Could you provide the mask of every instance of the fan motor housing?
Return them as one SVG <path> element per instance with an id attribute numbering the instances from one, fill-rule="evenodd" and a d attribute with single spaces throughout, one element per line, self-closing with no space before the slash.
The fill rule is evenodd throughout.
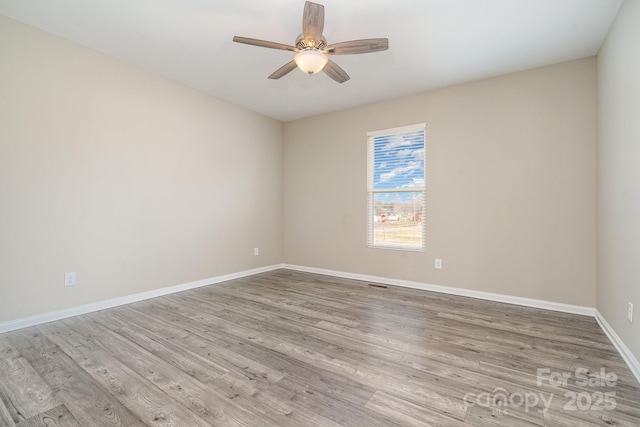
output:
<path id="1" fill-rule="evenodd" d="M 295 44 L 298 48 L 302 50 L 310 48 L 316 48 L 322 51 L 327 44 L 326 39 L 323 37 L 318 41 L 311 39 L 305 39 L 302 33 L 296 38 Z"/>

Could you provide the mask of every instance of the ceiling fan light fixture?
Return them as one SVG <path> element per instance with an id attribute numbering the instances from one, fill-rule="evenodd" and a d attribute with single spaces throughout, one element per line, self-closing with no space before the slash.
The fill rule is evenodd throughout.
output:
<path id="1" fill-rule="evenodd" d="M 314 74 L 320 72 L 328 62 L 328 57 L 322 52 L 316 49 L 305 49 L 295 54 L 294 60 L 296 64 L 304 73 L 309 74 Z"/>
<path id="2" fill-rule="evenodd" d="M 378 38 L 354 40 L 336 43 L 328 46 L 326 39 L 322 34 L 324 26 L 324 6 L 307 0 L 304 6 L 302 32 L 296 39 L 294 46 L 263 40 L 237 36 L 232 37 L 234 42 L 274 49 L 296 52 L 295 57 L 268 76 L 268 79 L 278 79 L 298 68 L 306 74 L 314 74 L 322 71 L 329 77 L 338 83 L 344 83 L 350 79 L 349 75 L 337 64 L 333 61 L 329 60 L 328 55 L 341 55 L 360 54 L 388 50 L 388 38 Z"/>

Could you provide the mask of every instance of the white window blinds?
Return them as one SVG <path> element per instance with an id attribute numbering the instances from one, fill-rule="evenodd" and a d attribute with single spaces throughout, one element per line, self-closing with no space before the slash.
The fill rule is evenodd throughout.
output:
<path id="1" fill-rule="evenodd" d="M 373 132 L 368 132 L 368 222 L 368 233 L 367 242 L 369 247 L 411 250 L 425 250 L 425 229 L 424 225 L 425 201 L 425 124 L 416 125 Z"/>

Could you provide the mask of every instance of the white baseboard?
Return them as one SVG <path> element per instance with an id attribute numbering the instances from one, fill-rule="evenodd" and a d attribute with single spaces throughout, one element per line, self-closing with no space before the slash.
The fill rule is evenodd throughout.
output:
<path id="1" fill-rule="evenodd" d="M 260 273 L 271 271 L 282 268 L 281 264 L 268 266 L 215 277 L 153 290 L 97 302 L 84 305 L 33 316 L 0 323 L 0 333 L 37 325 L 92 312 L 123 305 L 148 299 L 227 281 Z"/>
<path id="2" fill-rule="evenodd" d="M 429 291 L 505 303 L 568 313 L 590 316 L 595 316 L 595 309 L 591 307 L 580 306 L 553 302 L 541 300 L 473 290 L 402 280 L 383 277 L 343 272 L 309 267 L 287 264 L 283 264 L 282 268 L 305 272 L 320 274 L 350 279 L 380 283 L 390 285 Z"/>
<path id="3" fill-rule="evenodd" d="M 636 378 L 640 383 L 640 363 L 611 327 L 598 310 L 594 308 L 500 294 L 423 283 L 389 278 L 288 264 L 277 264 L 215 277 L 130 295 L 38 315 L 0 323 L 0 333 L 6 332 L 49 322 L 144 300 L 209 285 L 283 268 L 298 271 L 371 282 L 461 296 L 568 313 L 583 315 L 594 317 L 600 326 L 611 341 Z"/>
<path id="4" fill-rule="evenodd" d="M 390 285 L 437 292 L 442 293 L 475 298 L 524 306 L 587 316 L 594 317 L 639 382 L 640 382 L 640 364 L 637 359 L 615 332 L 597 309 L 589 307 L 566 304 L 534 299 L 499 294 L 416 282 L 345 272 L 287 264 L 283 264 L 282 268 L 305 272 Z"/>
<path id="5" fill-rule="evenodd" d="M 636 378 L 640 383 L 640 363 L 636 357 L 631 352 L 598 310 L 595 310 L 595 318 L 607 336 L 613 344 Z"/>

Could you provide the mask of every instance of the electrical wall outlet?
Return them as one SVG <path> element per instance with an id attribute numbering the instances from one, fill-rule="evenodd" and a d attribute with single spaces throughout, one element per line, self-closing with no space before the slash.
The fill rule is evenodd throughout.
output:
<path id="1" fill-rule="evenodd" d="M 259 254 L 259 248 L 255 247 L 257 248 L 254 248 L 254 256 L 258 256 Z"/>
<path id="2" fill-rule="evenodd" d="M 438 269 L 442 269 L 442 259 L 435 259 L 435 268 Z"/>
<path id="3" fill-rule="evenodd" d="M 628 320 L 631 324 L 633 321 L 633 304 L 630 302 L 628 302 Z"/>
<path id="4" fill-rule="evenodd" d="M 65 280 L 64 285 L 65 287 L 70 286 L 75 286 L 76 284 L 76 272 L 67 272 L 69 273 L 65 273 Z"/>

